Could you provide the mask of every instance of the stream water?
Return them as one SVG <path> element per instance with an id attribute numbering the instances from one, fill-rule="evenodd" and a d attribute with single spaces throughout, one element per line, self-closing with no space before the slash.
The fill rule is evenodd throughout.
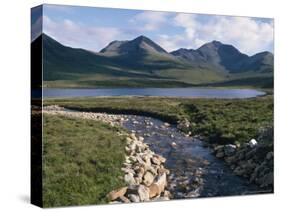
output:
<path id="1" fill-rule="evenodd" d="M 212 153 L 212 149 L 210 148 L 202 141 L 193 137 L 187 136 L 174 126 L 154 118 L 134 115 L 122 115 L 125 121 L 122 123 L 123 127 L 139 136 L 144 137 L 144 142 L 148 144 L 151 150 L 160 155 L 166 158 L 165 167 L 170 170 L 170 174 L 168 176 L 168 189 L 171 193 L 173 199 L 177 199 L 195 197 L 205 197 L 228 196 L 267 193 L 256 185 L 251 183 L 245 178 L 235 175 L 226 163 L 222 160 L 215 157 Z M 65 111 L 80 113 L 78 111 L 70 110 L 66 109 Z"/>
<path id="2" fill-rule="evenodd" d="M 263 192 L 256 184 L 250 184 L 248 180 L 244 178 L 235 175 L 229 167 L 222 160 L 218 159 L 213 155 L 211 150 L 201 141 L 192 137 L 188 137 L 179 131 L 175 126 L 166 124 L 159 120 L 153 118 L 131 115 L 126 115 L 126 120 L 123 124 L 124 127 L 129 130 L 136 133 L 136 135 L 144 137 L 146 142 L 154 152 L 163 156 L 167 159 L 165 166 L 170 172 L 168 183 L 169 185 L 168 189 L 172 192 L 174 199 L 193 197 L 207 197 L 222 196 L 239 195 L 263 193 Z"/>

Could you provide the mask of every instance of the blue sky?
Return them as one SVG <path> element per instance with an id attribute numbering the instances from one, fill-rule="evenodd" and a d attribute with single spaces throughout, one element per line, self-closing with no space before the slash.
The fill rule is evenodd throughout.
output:
<path id="1" fill-rule="evenodd" d="M 93 51 L 99 51 L 109 43 L 114 40 L 130 40 L 140 35 L 144 35 L 156 42 L 168 51 L 175 50 L 179 48 L 191 48 L 195 49 L 207 42 L 214 40 L 218 40 L 224 43 L 233 45 L 243 52 L 251 55 L 261 51 L 273 51 L 273 19 L 208 15 L 167 12 L 159 12 L 135 10 L 117 9 L 51 5 L 43 5 L 43 16 L 38 15 L 40 12 L 39 8 L 32 10 L 32 40 L 39 34 L 41 20 L 43 19 L 43 32 L 49 35 L 63 44 L 69 46 L 87 49 Z"/>

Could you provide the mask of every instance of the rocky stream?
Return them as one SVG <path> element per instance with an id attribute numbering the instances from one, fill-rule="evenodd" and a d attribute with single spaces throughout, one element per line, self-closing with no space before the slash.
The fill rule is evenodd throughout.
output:
<path id="1" fill-rule="evenodd" d="M 128 130 L 127 145 L 126 150 L 127 154 L 123 169 L 124 173 L 124 179 L 129 186 L 110 192 L 109 199 L 113 202 L 133 202 L 157 200 L 179 199 L 197 197 L 211 197 L 241 195 L 266 193 L 265 189 L 253 183 L 250 183 L 249 179 L 241 176 L 237 176 L 226 162 L 216 157 L 213 149 L 200 140 L 179 130 L 178 127 L 154 118 L 134 115 L 111 115 L 103 113 L 80 112 L 66 109 L 55 106 L 49 106 L 44 109 L 45 113 L 62 115 L 99 120 L 114 125 L 119 125 Z M 152 190 L 156 187 L 156 191 Z"/>

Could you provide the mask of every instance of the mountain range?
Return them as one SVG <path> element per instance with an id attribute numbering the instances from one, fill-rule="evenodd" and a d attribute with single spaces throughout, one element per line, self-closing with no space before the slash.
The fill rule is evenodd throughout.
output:
<path id="1" fill-rule="evenodd" d="M 249 86 L 253 85 L 261 87 L 272 87 L 273 81 L 273 54 L 269 52 L 261 52 L 251 56 L 242 53 L 232 45 L 224 44 L 218 41 L 214 41 L 207 43 L 196 49 L 187 49 L 181 48 L 175 51 L 169 52 L 147 37 L 140 36 L 132 40 L 124 41 L 112 41 L 98 53 L 83 49 L 67 47 L 58 42 L 46 34 L 42 34 L 32 42 L 31 46 L 38 46 L 38 42 L 43 44 L 43 77 L 45 86 L 56 87 L 180 87 L 219 84 L 225 85 L 229 84 L 238 86 L 241 81 L 243 85 Z"/>

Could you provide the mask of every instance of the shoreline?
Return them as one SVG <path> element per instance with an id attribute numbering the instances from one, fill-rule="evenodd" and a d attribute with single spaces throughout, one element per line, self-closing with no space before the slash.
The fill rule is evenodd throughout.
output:
<path id="1" fill-rule="evenodd" d="M 191 89 L 212 90 L 228 90 L 232 91 L 241 90 L 250 90 L 255 91 L 260 93 L 254 96 L 250 97 L 219 97 L 200 96 L 192 95 L 188 96 L 178 95 L 179 96 L 173 95 L 166 96 L 156 95 L 126 95 L 122 94 L 118 95 L 93 95 L 77 96 L 73 95 L 65 96 L 45 96 L 44 98 L 44 88 L 42 88 L 42 98 L 51 99 L 55 99 L 76 98 L 112 98 L 116 97 L 133 98 L 142 98 L 146 97 L 155 98 L 169 98 L 190 99 L 245 99 L 256 98 L 265 96 L 270 95 L 270 91 L 261 88 L 233 87 L 203 87 L 197 86 L 199 87 L 168 87 L 170 88 L 163 87 L 165 88 L 157 87 L 136 87 L 130 88 L 132 87 L 112 88 L 67 88 L 63 87 L 63 88 L 56 87 L 50 88 L 46 87 L 45 89 L 52 90 L 79 90 L 83 91 L 88 90 L 95 90 L 100 91 L 105 90 L 103 91 L 110 90 L 123 90 L 134 89 L 138 90 L 161 89 L 165 90 L 166 89 L 170 90 L 177 89 Z"/>

